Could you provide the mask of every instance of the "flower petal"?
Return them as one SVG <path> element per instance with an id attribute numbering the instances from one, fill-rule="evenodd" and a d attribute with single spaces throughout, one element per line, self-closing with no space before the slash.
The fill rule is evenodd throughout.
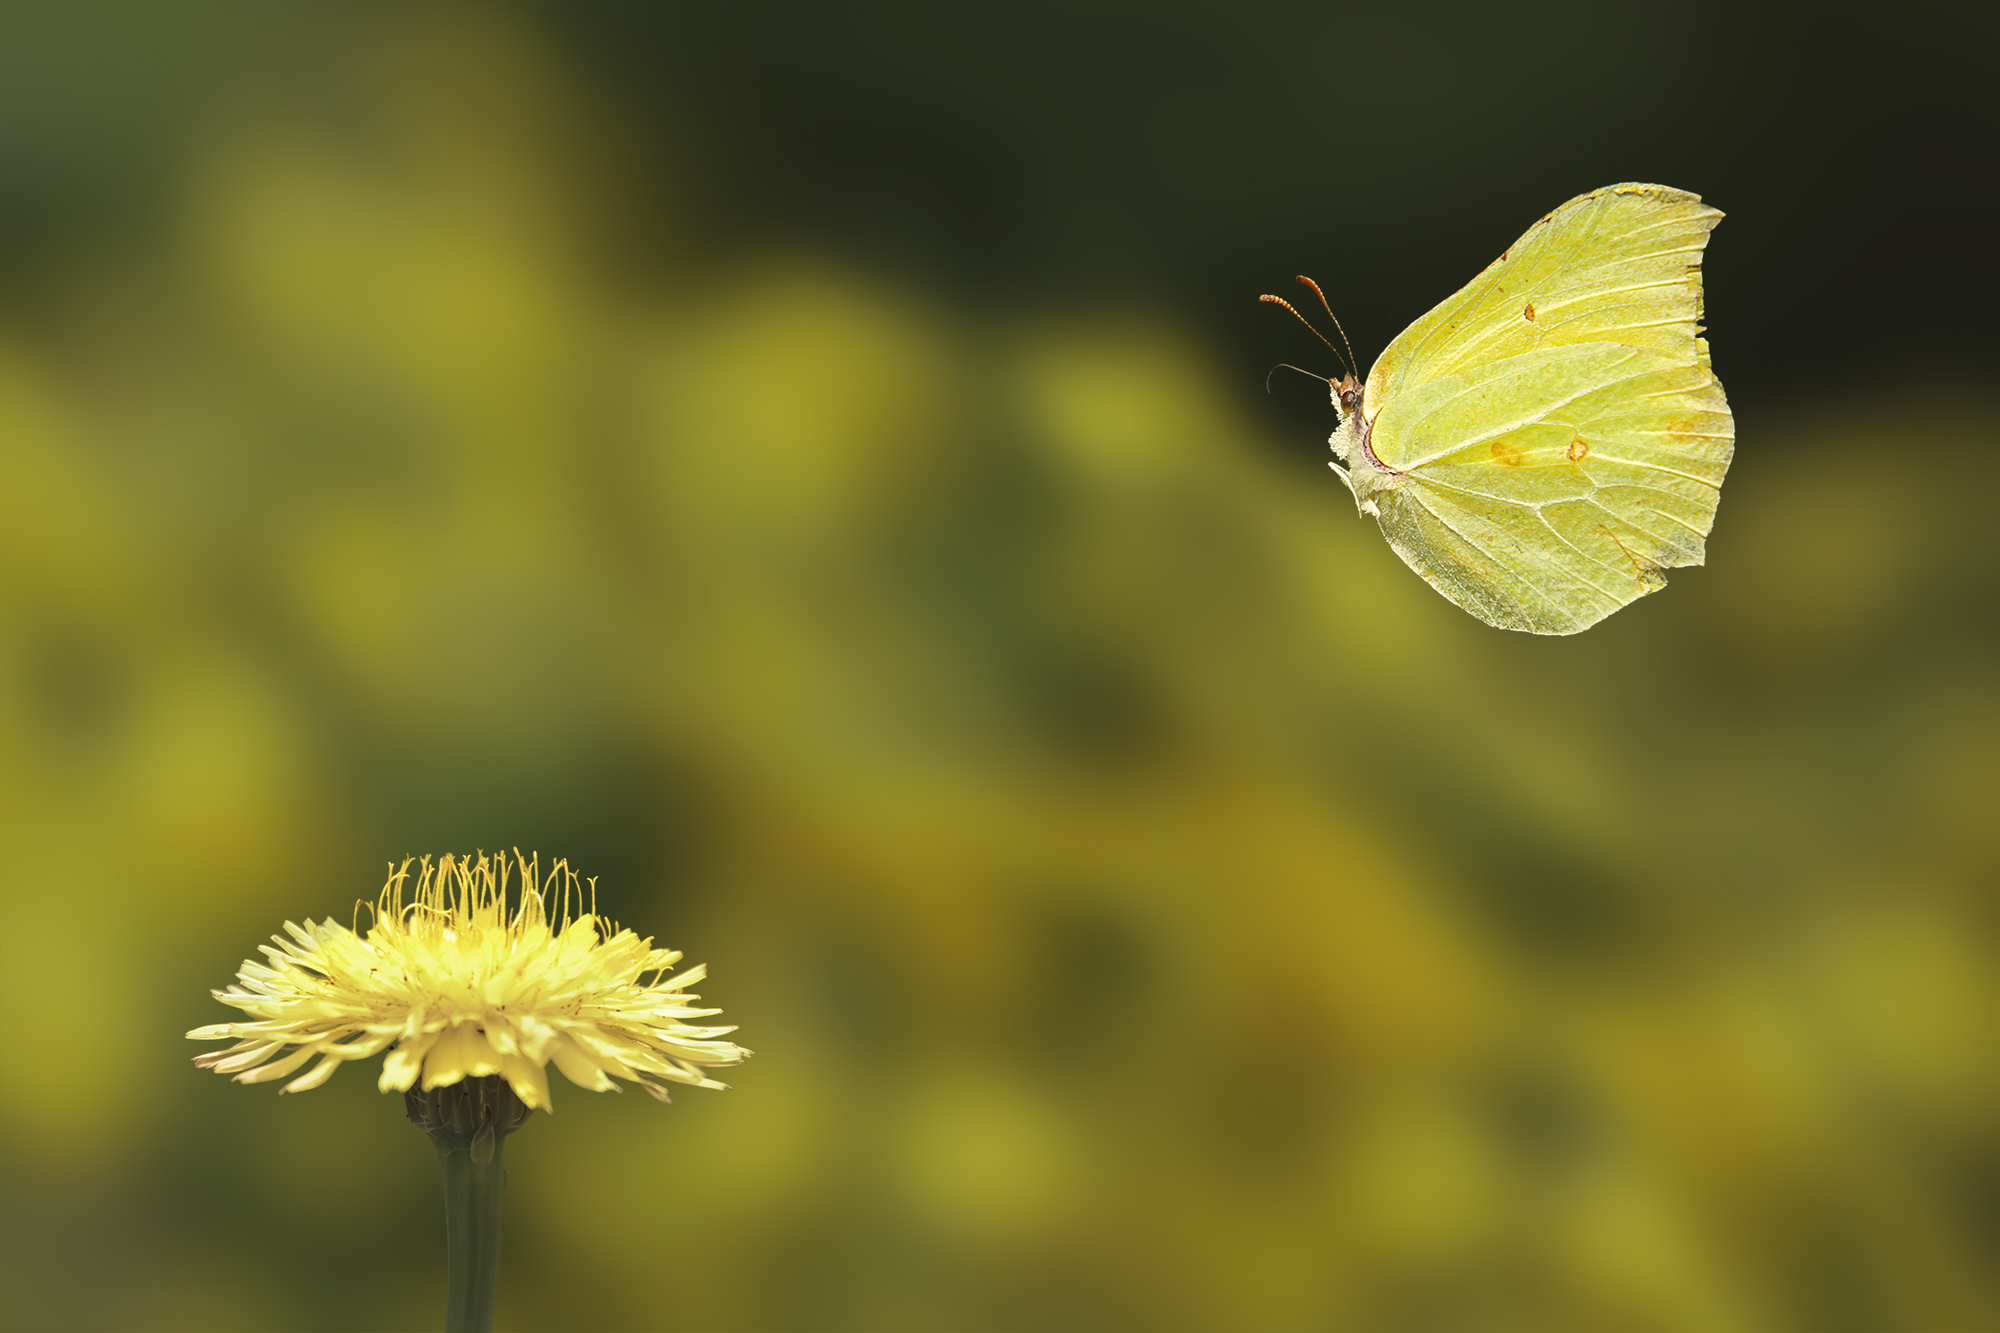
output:
<path id="1" fill-rule="evenodd" d="M 579 1024 L 569 1029 L 567 1035 L 590 1056 L 593 1061 L 616 1075 L 628 1079 L 636 1077 L 628 1065 L 635 1062 L 643 1066 L 650 1056 L 643 1045 L 619 1033 L 592 1024 Z"/>
<path id="2" fill-rule="evenodd" d="M 666 990 L 681 990 L 704 979 L 707 973 L 706 964 L 698 964 L 677 975 L 659 984 L 658 988 Z"/>
<path id="3" fill-rule="evenodd" d="M 549 1047 L 549 1057 L 568 1080 L 588 1090 L 599 1092 L 611 1090 L 616 1086 L 594 1059 L 566 1035 L 561 1035 Z"/>
<path id="4" fill-rule="evenodd" d="M 287 1043 L 279 1040 L 253 1046 L 230 1053 L 225 1053 L 225 1057 L 205 1066 L 223 1074 L 232 1074 L 260 1063 L 281 1050 Z"/>
<path id="5" fill-rule="evenodd" d="M 338 1056 L 328 1051 L 320 1062 L 310 1071 L 280 1089 L 280 1095 L 307 1091 L 319 1086 L 328 1080 L 344 1061 Z"/>
<path id="6" fill-rule="evenodd" d="M 286 1076 L 298 1068 L 319 1051 L 318 1045 L 307 1045 L 280 1060 L 236 1074 L 233 1081 L 244 1084 L 253 1084 L 269 1081 Z"/>
<path id="7" fill-rule="evenodd" d="M 433 1033 L 411 1038 L 406 1037 L 384 1059 L 383 1070 L 378 1083 L 378 1089 L 383 1092 L 409 1090 L 423 1068 L 424 1058 L 442 1034 Z"/>
<path id="8" fill-rule="evenodd" d="M 502 1056 L 503 1072 L 513 1090 L 527 1107 L 553 1112 L 545 1066 L 517 1055 Z"/>
<path id="9" fill-rule="evenodd" d="M 452 1028 L 442 1036 L 425 1060 L 422 1087 L 426 1090 L 455 1083 L 466 1077 L 484 1077 L 502 1073 L 501 1059 L 479 1028 L 468 1022 Z"/>

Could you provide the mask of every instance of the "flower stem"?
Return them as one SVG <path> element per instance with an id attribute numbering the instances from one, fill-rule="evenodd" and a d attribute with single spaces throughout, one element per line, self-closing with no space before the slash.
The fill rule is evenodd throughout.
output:
<path id="1" fill-rule="evenodd" d="M 448 1249 L 447 1333 L 490 1333 L 500 1261 L 502 1204 L 505 1180 L 502 1157 L 505 1136 L 524 1122 L 530 1112 L 502 1078 L 485 1076 L 426 1091 L 413 1090 L 405 1094 L 409 1118 L 430 1133 L 443 1169 Z"/>
<path id="2" fill-rule="evenodd" d="M 490 1333 L 502 1238 L 501 1222 L 504 1176 L 498 1143 L 487 1162 L 474 1161 L 469 1143 L 439 1151 L 444 1173 L 448 1248 L 448 1292 L 446 1326 L 448 1333 Z"/>

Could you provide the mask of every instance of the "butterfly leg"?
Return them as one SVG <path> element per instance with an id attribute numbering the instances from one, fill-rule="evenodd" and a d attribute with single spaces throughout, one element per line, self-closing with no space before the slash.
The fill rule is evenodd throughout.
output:
<path id="1" fill-rule="evenodd" d="M 1338 462 L 1328 461 L 1328 467 L 1333 470 L 1353 496 L 1355 490 L 1347 469 L 1343 468 Z"/>

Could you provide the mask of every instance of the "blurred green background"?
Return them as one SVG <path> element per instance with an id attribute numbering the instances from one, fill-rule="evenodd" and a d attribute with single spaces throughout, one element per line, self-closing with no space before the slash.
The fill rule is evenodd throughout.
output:
<path id="1" fill-rule="evenodd" d="M 512 1141 L 505 1329 L 1967 1330 L 2000 1327 L 2000 643 L 1991 503 L 2000 475 L 1991 223 L 1996 21 L 1971 7 L 1796 14 L 1779 6 L 236 4 L 105 2 L 0 9 L 0 1013 L 0 1324 L 21 1329 L 400 1329 L 442 1321 L 443 1211 L 431 1147 L 363 1067 L 288 1099 L 195 1072 L 183 1030 L 230 1016 L 207 996 L 283 919 L 348 914 L 403 855 L 519 846 L 596 876 L 609 914 L 711 966 L 703 991 L 758 1053 L 728 1091 L 658 1105 L 570 1088 Z M 1306 271 L 1324 282 L 1365 361 L 1562 199 L 1622 179 L 1692 188 L 1726 211 L 1707 266 L 1714 361 L 1738 412 L 1739 446 L 1705 567 L 1576 640 L 1484 628 L 1418 582 L 1326 471 L 1324 390 L 1268 366 L 1329 358 L 1256 296 Z"/>

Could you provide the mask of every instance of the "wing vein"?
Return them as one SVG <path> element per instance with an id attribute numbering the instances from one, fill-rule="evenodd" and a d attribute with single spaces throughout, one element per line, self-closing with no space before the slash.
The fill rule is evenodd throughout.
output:
<path id="1" fill-rule="evenodd" d="M 1600 454 L 1602 461 L 1648 470 L 1697 482 L 1718 490 L 1720 483 L 1700 476 L 1657 464 L 1618 457 L 1606 451 Z M 1600 488 L 1622 484 L 1617 482 L 1599 482 L 1592 478 Z M 1624 484 L 1645 485 L 1637 482 Z"/>
<path id="2" fill-rule="evenodd" d="M 1607 506 L 1600 500 L 1594 497 L 1589 501 L 1609 517 L 1627 526 L 1649 538 L 1663 548 L 1669 548 L 1673 545 L 1664 536 L 1644 526 L 1629 516 L 1618 513 Z M 1662 517 L 1670 517 L 1655 509 L 1646 512 Z"/>
<path id="3" fill-rule="evenodd" d="M 1531 558 L 1549 578 L 1545 580 L 1532 577 L 1528 571 L 1511 566 L 1492 550 L 1453 524 L 1437 509 L 1425 502 L 1420 492 L 1414 498 L 1440 523 L 1484 555 L 1496 566 L 1515 575 L 1548 601 L 1560 604 L 1554 592 L 1564 578 L 1572 578 L 1616 599 L 1615 595 L 1555 562 L 1543 553 L 1525 550 L 1521 553 Z M 1562 541 L 1560 536 L 1537 510 L 1534 515 L 1542 527 Z M 1576 548 L 1565 540 L 1563 544 Z"/>
<path id="4" fill-rule="evenodd" d="M 1537 306 L 1538 316 L 1595 298 L 1616 295 L 1628 292 L 1685 286 L 1687 282 L 1685 275 L 1653 282 L 1640 283 L 1622 287 L 1586 290 L 1582 295 L 1551 300 Z M 1566 292 L 1574 288 L 1567 286 L 1556 290 Z"/>
<path id="5" fill-rule="evenodd" d="M 1506 423 L 1485 433 L 1464 438 L 1441 450 L 1399 466 L 1400 471 L 1409 472 L 1456 452 L 1493 438 L 1519 426 L 1545 421 L 1555 412 L 1583 398 L 1599 393 L 1617 384 L 1633 379 L 1647 371 L 1643 368 L 1599 382 L 1591 382 L 1569 396 L 1547 405 L 1539 416 L 1522 421 Z M 1483 381 L 1481 385 L 1471 385 L 1432 406 L 1430 414 L 1483 386 Z"/>

